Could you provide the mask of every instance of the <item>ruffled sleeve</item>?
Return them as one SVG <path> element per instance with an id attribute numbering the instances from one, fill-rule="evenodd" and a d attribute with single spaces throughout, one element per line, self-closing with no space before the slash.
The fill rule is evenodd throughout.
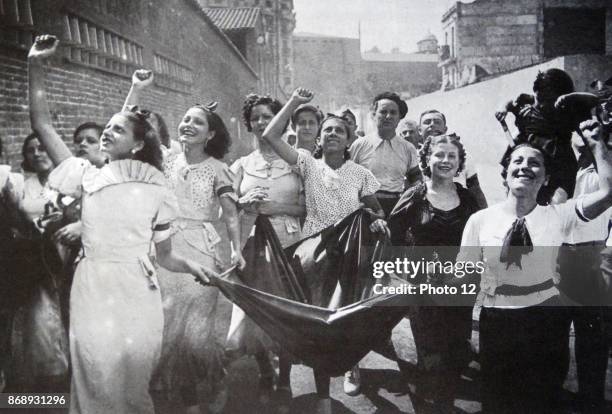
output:
<path id="1" fill-rule="evenodd" d="M 362 186 L 360 192 L 360 197 L 370 196 L 376 193 L 380 188 L 380 184 L 374 176 L 370 171 L 364 168 L 364 172 Z"/>
<path id="2" fill-rule="evenodd" d="M 68 195 L 77 198 L 81 198 L 82 194 L 82 183 L 84 174 L 91 168 L 96 168 L 88 161 L 80 158 L 70 157 L 60 163 L 51 173 L 48 180 L 48 184 L 51 189 L 65 195 Z"/>
<path id="3" fill-rule="evenodd" d="M 176 197 L 169 189 L 163 189 L 162 200 L 154 223 L 153 224 L 153 241 L 156 243 L 163 241 L 170 237 L 174 233 L 172 223 L 177 217 L 179 209 Z"/>
<path id="4" fill-rule="evenodd" d="M 237 202 L 238 200 L 234 187 L 235 179 L 235 175 L 225 163 L 219 161 L 217 165 L 215 178 L 214 183 L 214 187 L 215 193 L 219 198 L 224 197 L 228 197 Z"/>

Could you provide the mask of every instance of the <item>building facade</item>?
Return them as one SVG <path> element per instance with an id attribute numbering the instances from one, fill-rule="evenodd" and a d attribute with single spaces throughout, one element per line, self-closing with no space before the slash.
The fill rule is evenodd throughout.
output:
<path id="1" fill-rule="evenodd" d="M 262 93 L 269 93 L 280 98 L 286 98 L 292 94 L 294 73 L 293 62 L 293 32 L 296 24 L 293 0 L 197 0 L 203 8 L 257 8 L 261 10 L 264 32 L 263 45 L 270 50 L 272 57 L 270 68 L 271 72 L 270 76 L 273 84 L 273 89 L 258 91 Z"/>
<path id="2" fill-rule="evenodd" d="M 490 75 L 508 72 L 545 61 L 554 57 L 588 53 L 601 55 L 612 54 L 612 4 L 607 0 L 518 0 L 511 2 L 500 0 L 477 0 L 472 3 L 456 3 L 442 17 L 444 36 L 439 65 L 442 69 L 443 89 L 450 89 L 471 83 Z"/>
<path id="3" fill-rule="evenodd" d="M 233 137 L 237 136 L 236 125 L 244 95 L 256 88 L 258 74 L 226 35 L 214 25 L 194 0 L 167 0 L 154 2 L 141 0 L 51 0 L 43 2 L 28 0 L 16 0 L 2 4 L 11 6 L 0 9 L 0 70 L 3 86 L 0 90 L 0 134 L 11 164 L 17 166 L 21 160 L 20 149 L 23 138 L 31 132 L 28 111 L 26 54 L 36 34 L 49 33 L 59 37 L 62 47 L 47 69 L 47 90 L 54 126 L 69 142 L 76 126 L 89 120 L 104 124 L 112 114 L 120 110 L 129 88 L 133 71 L 138 68 L 151 68 L 155 75 L 154 87 L 143 96 L 143 107 L 163 114 L 172 137 L 184 112 L 191 104 L 219 101 L 219 111 Z M 247 145 L 235 139 L 230 159 L 246 151 Z"/>
<path id="4" fill-rule="evenodd" d="M 407 97 L 430 92 L 440 88 L 440 73 L 438 69 L 437 40 L 434 36 L 430 35 L 418 42 L 419 52 L 405 53 L 396 49 L 388 53 L 383 53 L 375 49 L 361 53 L 360 39 L 333 37 L 310 33 L 297 33 L 294 37 L 294 54 L 295 84 L 312 89 L 317 93 L 317 101 L 325 111 L 333 111 L 346 106 L 367 108 L 375 95 L 386 90 L 395 91 Z"/>

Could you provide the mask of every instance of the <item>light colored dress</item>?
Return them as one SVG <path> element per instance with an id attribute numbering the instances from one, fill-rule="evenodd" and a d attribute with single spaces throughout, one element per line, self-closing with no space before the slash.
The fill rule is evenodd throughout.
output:
<path id="1" fill-rule="evenodd" d="M 231 171 L 235 174 L 235 188 L 241 196 L 256 187 L 267 187 L 268 200 L 291 204 L 300 204 L 300 195 L 303 190 L 301 179 L 290 165 L 280 158 L 267 162 L 258 149 L 250 154 L 235 161 L 231 167 Z M 301 239 L 301 226 L 299 217 L 284 215 L 268 217 L 283 247 L 287 247 Z M 243 246 L 253 226 L 257 215 L 243 211 L 241 215 L 241 236 Z"/>
<path id="2" fill-rule="evenodd" d="M 49 176 L 49 186 L 64 194 L 82 199 L 82 239 L 84 258 L 78 265 L 72 286 L 70 302 L 70 345 L 72 369 L 71 413 L 101 413 L 134 414 L 155 412 L 149 391 L 149 383 L 161 349 L 163 325 L 163 314 L 161 296 L 154 270 L 148 256 L 152 242 L 160 242 L 170 237 L 170 224 L 176 213 L 176 200 L 167 187 L 163 174 L 151 165 L 135 160 L 114 161 L 99 169 L 82 159 L 68 157 Z"/>
<path id="3" fill-rule="evenodd" d="M 268 199 L 272 201 L 295 204 L 300 203 L 300 196 L 303 190 L 302 180 L 292 167 L 285 161 L 279 158 L 275 159 L 270 162 L 265 159 L 259 150 L 255 150 L 250 154 L 235 161 L 231 167 L 232 172 L 236 175 L 234 185 L 238 194 L 243 195 L 256 187 L 267 187 Z M 228 349 L 242 349 L 248 354 L 256 354 L 266 349 L 276 349 L 277 345 L 237 306 L 233 305 L 231 321 L 227 343 Z M 301 240 L 301 226 L 299 217 L 285 215 L 267 216 L 278 237 L 282 247 L 286 247 Z M 244 245 L 250 234 L 258 214 L 241 211 L 241 245 Z"/>
<path id="4" fill-rule="evenodd" d="M 198 284 L 192 275 L 174 273 L 160 268 L 159 277 L 164 307 L 164 339 L 161 359 L 156 381 L 171 401 L 181 399 L 186 406 L 195 405 L 214 392 L 214 388 L 223 376 L 221 335 L 216 335 L 216 326 L 219 289 Z M 171 190 L 178 199 L 179 209 L 178 218 L 173 224 L 172 246 L 175 252 L 216 271 L 222 270 L 222 263 L 218 246 L 221 239 L 214 228 L 220 220 L 220 199 L 225 196 L 237 201 L 233 186 L 233 176 L 226 164 L 212 157 L 196 164 L 188 164 L 183 153 L 167 157 L 164 167 L 164 172 Z"/>
<path id="5" fill-rule="evenodd" d="M 345 161 L 341 167 L 335 170 L 331 168 L 321 159 L 316 159 L 306 151 L 298 151 L 297 169 L 304 181 L 307 214 L 302 233 L 303 237 L 308 237 L 343 219 L 361 207 L 361 197 L 372 195 L 379 189 L 380 185 L 372 173 L 365 168 L 349 160 Z"/>

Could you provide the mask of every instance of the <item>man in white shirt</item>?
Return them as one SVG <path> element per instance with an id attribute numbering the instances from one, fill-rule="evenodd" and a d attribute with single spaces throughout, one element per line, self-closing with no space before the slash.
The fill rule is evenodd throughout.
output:
<path id="1" fill-rule="evenodd" d="M 396 133 L 396 129 L 399 122 L 406 114 L 408 110 L 406 103 L 396 93 L 384 92 L 374 98 L 371 110 L 371 115 L 377 131 L 365 137 L 358 138 L 349 149 L 352 160 L 370 170 L 379 182 L 381 186 L 376 196 L 386 215 L 389 215 L 404 190 L 404 184 L 405 180 L 411 185 L 421 179 L 421 174 L 418 165 L 418 154 L 414 145 L 400 137 Z"/>

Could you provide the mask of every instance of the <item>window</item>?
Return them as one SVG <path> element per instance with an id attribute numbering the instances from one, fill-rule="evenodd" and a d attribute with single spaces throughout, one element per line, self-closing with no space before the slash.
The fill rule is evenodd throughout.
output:
<path id="1" fill-rule="evenodd" d="M 31 46 L 33 42 L 33 20 L 31 6 L 31 0 L 14 0 L 8 1 L 4 0 L 0 0 L 0 38 L 2 42 L 21 49 L 28 50 Z"/>
<path id="2" fill-rule="evenodd" d="M 156 53 L 154 56 L 155 83 L 160 86 L 179 91 L 186 92 L 188 91 L 193 82 L 193 71 L 189 68 L 171 59 Z"/>
<path id="3" fill-rule="evenodd" d="M 135 68 L 143 66 L 142 46 L 126 38 L 78 16 L 66 13 L 63 17 L 63 39 L 70 47 L 70 58 L 71 62 L 94 66 L 120 74 L 130 76 Z"/>

